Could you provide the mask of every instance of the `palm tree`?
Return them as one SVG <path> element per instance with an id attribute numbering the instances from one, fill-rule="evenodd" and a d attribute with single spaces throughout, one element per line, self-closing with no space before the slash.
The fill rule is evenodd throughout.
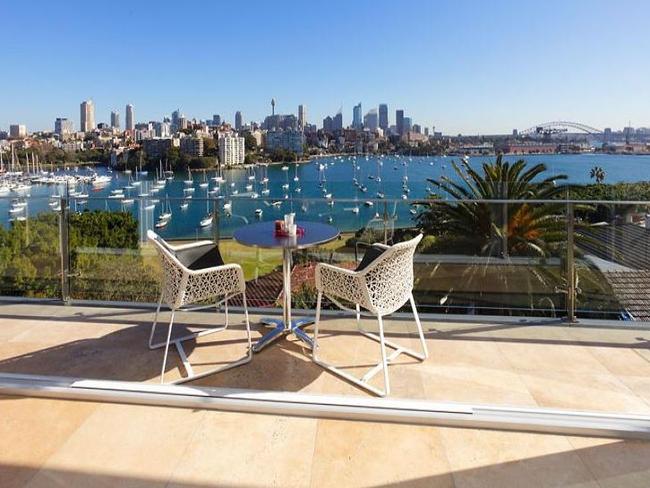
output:
<path id="1" fill-rule="evenodd" d="M 604 171 L 602 167 L 596 166 L 594 166 L 590 171 L 590 177 L 591 179 L 595 179 L 597 184 L 602 184 L 606 176 L 606 172 Z"/>
<path id="2" fill-rule="evenodd" d="M 418 216 L 418 226 L 427 233 L 442 236 L 450 240 L 455 252 L 463 251 L 486 256 L 498 256 L 517 255 L 547 257 L 566 240 L 565 223 L 561 216 L 564 210 L 561 203 L 492 203 L 488 200 L 553 200 L 566 193 L 569 187 L 566 183 L 558 186 L 558 181 L 567 180 L 567 175 L 542 176 L 548 167 L 541 163 L 528 167 L 524 160 L 519 160 L 512 164 L 504 161 L 500 154 L 494 163 L 483 163 L 481 174 L 464 161 L 451 163 L 457 178 L 445 177 L 427 180 L 437 189 L 436 201 L 428 204 L 428 209 Z M 443 202 L 440 197 L 449 197 L 457 201 Z"/>

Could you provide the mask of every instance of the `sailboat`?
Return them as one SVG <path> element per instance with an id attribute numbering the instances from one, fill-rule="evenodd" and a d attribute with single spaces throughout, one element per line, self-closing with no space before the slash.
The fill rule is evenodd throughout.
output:
<path id="1" fill-rule="evenodd" d="M 298 166 L 297 162 L 294 166 L 294 170 L 295 169 L 293 181 L 296 182 L 300 181 L 299 180 L 298 173 Z"/>
<path id="2" fill-rule="evenodd" d="M 168 196 L 166 195 L 165 205 L 164 205 L 163 209 L 163 213 L 160 214 L 159 218 L 168 220 L 171 219 L 172 215 L 171 207 L 170 205 Z"/>
<path id="3" fill-rule="evenodd" d="M 194 182 L 192 177 L 190 168 L 188 168 L 188 179 L 184 181 L 184 184 L 188 186 L 193 185 Z"/>
<path id="4" fill-rule="evenodd" d="M 207 173 L 205 170 L 203 173 L 203 180 L 199 185 L 200 188 L 207 188 L 209 185 L 207 178 Z"/>
<path id="5" fill-rule="evenodd" d="M 212 225 L 214 216 L 213 215 L 209 210 L 209 205 L 210 201 L 207 198 L 207 191 L 206 193 L 206 215 L 200 220 L 199 225 L 202 228 L 208 227 Z"/>

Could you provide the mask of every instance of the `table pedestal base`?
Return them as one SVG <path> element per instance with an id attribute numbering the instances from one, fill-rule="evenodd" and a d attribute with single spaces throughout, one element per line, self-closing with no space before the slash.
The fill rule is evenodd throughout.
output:
<path id="1" fill-rule="evenodd" d="M 273 342 L 280 337 L 289 334 L 293 334 L 310 348 L 314 348 L 312 338 L 300 328 L 314 323 L 314 318 L 303 318 L 291 320 L 290 325 L 287 325 L 283 319 L 265 318 L 261 319 L 263 325 L 274 327 L 252 346 L 253 352 L 259 352 L 265 347 Z"/>

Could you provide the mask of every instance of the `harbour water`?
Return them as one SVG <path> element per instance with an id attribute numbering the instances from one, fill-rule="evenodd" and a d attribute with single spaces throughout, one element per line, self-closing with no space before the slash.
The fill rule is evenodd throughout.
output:
<path id="1" fill-rule="evenodd" d="M 141 223 L 141 229 L 153 228 L 162 212 L 171 211 L 172 216 L 167 225 L 156 230 L 166 238 L 192 238 L 211 235 L 218 224 L 220 235 L 229 235 L 235 228 L 257 219 L 272 220 L 294 210 L 299 218 L 329 222 L 344 231 L 357 230 L 385 213 L 398 225 L 411 224 L 417 209 L 408 200 L 426 198 L 430 186 L 427 179 L 445 176 L 454 177 L 451 162 L 458 157 L 358 156 L 323 157 L 301 164 L 272 165 L 264 168 L 225 170 L 222 175 L 225 181 L 219 185 L 214 179 L 215 171 L 194 172 L 189 185 L 187 173 L 177 174 L 154 194 L 155 174 L 138 177 L 139 184 L 133 185 L 136 176 L 118 172 L 109 173 L 111 180 L 104 186 L 80 185 L 76 191 L 89 196 L 71 198 L 72 210 L 95 209 L 131 211 Z M 606 172 L 605 183 L 650 181 L 650 156 L 637 156 L 594 154 L 572 155 L 531 155 L 522 157 L 529 163 L 543 162 L 549 167 L 545 177 L 555 174 L 567 174 L 569 182 L 580 184 L 590 183 L 589 172 L 592 167 L 600 165 Z M 16 215 L 26 217 L 57 210 L 50 197 L 61 194 L 66 190 L 63 186 L 33 184 L 30 190 L 22 194 L 11 193 L 0 198 L 0 224 L 7 226 Z M 200 221 L 216 208 L 220 216 L 210 225 L 201 228 Z M 22 213 L 9 213 L 13 201 L 24 198 L 27 203 Z M 477 169 L 483 162 L 493 161 L 495 157 L 470 157 L 470 164 Z M 123 189 L 124 198 L 113 195 L 119 189 Z M 97 174 L 106 175 L 106 168 L 97 168 Z M 506 156 L 506 160 L 515 161 L 521 156 Z M 141 193 L 148 193 L 149 197 L 137 198 Z M 266 175 L 268 184 L 262 183 Z"/>

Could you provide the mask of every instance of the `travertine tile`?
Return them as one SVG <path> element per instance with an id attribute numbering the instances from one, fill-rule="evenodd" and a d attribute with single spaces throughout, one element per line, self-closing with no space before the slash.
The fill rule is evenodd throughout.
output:
<path id="1" fill-rule="evenodd" d="M 612 412 L 642 413 L 646 414 L 650 413 L 650 406 L 612 374 L 574 374 L 566 372 L 547 371 L 549 372 L 528 372 L 520 374 L 521 379 L 527 386 L 532 395 L 540 406 L 578 410 L 590 410 Z"/>
<path id="2" fill-rule="evenodd" d="M 444 449 L 440 441 L 437 429 L 432 427 L 398 425 L 331 420 L 321 420 L 319 424 L 313 463 L 312 478 L 312 487 L 366 487 L 400 485 L 412 487 L 449 487 L 453 485 Z"/>
<path id="3" fill-rule="evenodd" d="M 300 487 L 309 485 L 317 423 L 317 419 L 282 417 L 210 411 L 205 413 L 192 438 L 192 443 L 184 450 L 170 481 L 169 487 L 182 487 L 186 484 L 204 486 L 267 486 Z"/>
<path id="4" fill-rule="evenodd" d="M 98 407 L 99 404 L 45 399 L 9 397 L 0 396 L 0 485 L 4 488 L 22 487 L 32 477 L 52 454 L 57 451 Z"/>
<path id="5" fill-rule="evenodd" d="M 441 437 L 452 472 L 455 484 L 458 488 L 541 487 L 590 487 L 597 488 L 598 484 L 582 461 L 573 451 L 573 447 L 565 437 L 548 435 L 499 431 L 441 428 Z"/>
<path id="6" fill-rule="evenodd" d="M 570 437 L 569 441 L 576 450 L 575 452 L 589 469 L 602 488 L 617 488 L 621 487 L 636 488 L 647 488 L 650 484 L 650 442 L 644 441 Z"/>
<path id="7" fill-rule="evenodd" d="M 44 470 L 30 480 L 28 487 L 70 486 L 79 483 L 78 473 L 90 473 L 96 476 L 85 486 L 92 486 L 99 480 L 107 480 L 105 486 L 136 486 L 143 480 L 156 484 L 168 481 L 174 469 L 181 460 L 204 413 L 188 409 L 110 404 L 104 404 L 97 408 L 93 413 L 44 464 Z"/>

